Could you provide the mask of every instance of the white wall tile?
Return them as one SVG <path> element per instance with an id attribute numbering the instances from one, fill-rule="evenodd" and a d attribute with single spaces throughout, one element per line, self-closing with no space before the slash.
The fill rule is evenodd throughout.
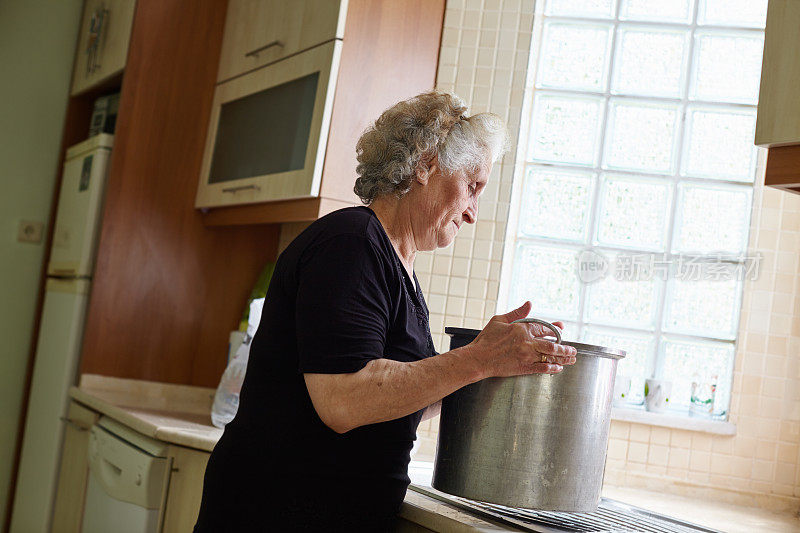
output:
<path id="1" fill-rule="evenodd" d="M 470 29 L 479 30 L 481 27 L 481 12 L 477 10 L 468 10 L 464 12 L 462 22 L 462 29 Z"/>
<path id="2" fill-rule="evenodd" d="M 453 276 L 470 277 L 471 266 L 470 259 L 466 258 L 453 258 L 452 263 L 452 268 L 451 273 Z"/>
<path id="3" fill-rule="evenodd" d="M 465 297 L 467 294 L 467 289 L 468 281 L 466 277 L 456 277 L 454 276 L 450 278 L 448 293 L 454 295 Z"/>

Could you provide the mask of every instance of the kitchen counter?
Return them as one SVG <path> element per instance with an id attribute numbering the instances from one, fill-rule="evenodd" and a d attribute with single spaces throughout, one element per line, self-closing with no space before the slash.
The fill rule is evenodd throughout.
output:
<path id="1" fill-rule="evenodd" d="M 787 533 L 800 531 L 800 518 L 796 513 L 786 512 L 774 512 L 762 508 L 742 506 L 700 498 L 695 498 L 653 491 L 605 485 L 602 492 L 604 497 L 624 502 L 677 518 L 730 533 L 749 533 L 758 532 Z"/>
<path id="2" fill-rule="evenodd" d="M 79 387 L 71 387 L 70 394 L 73 399 L 100 413 L 116 420 L 143 434 L 165 442 L 210 452 L 223 432 L 211 425 L 210 412 L 215 389 L 88 375 L 82 375 Z M 744 507 L 692 498 L 618 487 L 604 486 L 603 495 L 613 499 L 728 532 L 773 531 L 800 531 L 800 519 L 788 513 L 773 513 L 761 509 Z M 400 514 L 405 519 L 435 531 L 473 532 L 519 531 L 512 527 L 488 521 L 420 493 L 409 490 Z M 422 487 L 430 486 L 433 465 L 429 462 L 413 461 L 408 471 L 413 483 Z"/>
<path id="3" fill-rule="evenodd" d="M 169 443 L 211 452 L 223 431 L 211 425 L 210 412 L 215 389 L 126 379 L 86 374 L 81 376 L 79 386 L 70 388 L 70 396 L 76 401 L 147 436 Z M 405 519 L 435 531 L 462 532 L 494 532 L 519 530 L 478 518 L 455 507 L 418 493 L 409 490 L 400 515 Z"/>
<path id="4" fill-rule="evenodd" d="M 74 400 L 147 436 L 166 442 L 210 452 L 222 434 L 222 430 L 211 425 L 210 412 L 214 394 L 214 389 L 200 387 L 133 380 L 86 374 L 81 376 L 79 387 L 70 388 L 70 395 Z"/>

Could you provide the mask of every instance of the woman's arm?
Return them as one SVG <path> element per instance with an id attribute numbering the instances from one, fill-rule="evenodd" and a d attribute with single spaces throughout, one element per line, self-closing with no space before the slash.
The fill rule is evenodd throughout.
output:
<path id="1" fill-rule="evenodd" d="M 397 419 L 430 406 L 461 387 L 488 377 L 561 372 L 562 365 L 575 363 L 575 349 L 538 338 L 535 334 L 539 329 L 535 324 L 511 323 L 515 320 L 527 316 L 531 306 L 527 301 L 523 306 L 504 315 L 495 316 L 471 344 L 433 357 L 407 363 L 386 359 L 371 360 L 361 371 L 349 374 L 303 374 L 315 410 L 325 424 L 339 434 L 364 425 Z"/>

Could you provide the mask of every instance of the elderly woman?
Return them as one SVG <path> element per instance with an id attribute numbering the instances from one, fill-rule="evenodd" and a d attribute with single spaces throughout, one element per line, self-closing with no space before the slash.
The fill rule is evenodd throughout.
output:
<path id="1" fill-rule="evenodd" d="M 267 295 L 259 328 L 254 339 L 236 418 L 227 426 L 208 463 L 200 514 L 195 531 L 387 531 L 402 502 L 409 482 L 407 470 L 416 429 L 424 414 L 434 414 L 441 399 L 459 388 L 487 377 L 559 372 L 564 364 L 574 364 L 575 349 L 542 340 L 543 331 L 533 324 L 511 323 L 529 314 L 530 303 L 492 320 L 471 345 L 441 354 L 435 352 L 428 324 L 428 311 L 413 269 L 416 253 L 450 245 L 463 224 L 476 222 L 478 200 L 506 143 L 506 129 L 497 115 L 482 113 L 467 117 L 463 102 L 450 94 L 426 93 L 397 104 L 383 113 L 359 140 L 356 192 L 367 206 L 342 209 L 315 221 L 280 254 Z"/>

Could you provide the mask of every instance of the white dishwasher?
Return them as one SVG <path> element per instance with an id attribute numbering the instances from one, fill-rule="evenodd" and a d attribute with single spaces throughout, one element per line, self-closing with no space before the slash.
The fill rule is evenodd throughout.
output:
<path id="1" fill-rule="evenodd" d="M 159 529 L 158 517 L 163 498 L 165 477 L 168 473 L 167 444 L 145 436 L 107 417 L 102 417 L 90 430 L 88 451 L 89 473 L 82 529 L 82 533 L 156 533 Z"/>

